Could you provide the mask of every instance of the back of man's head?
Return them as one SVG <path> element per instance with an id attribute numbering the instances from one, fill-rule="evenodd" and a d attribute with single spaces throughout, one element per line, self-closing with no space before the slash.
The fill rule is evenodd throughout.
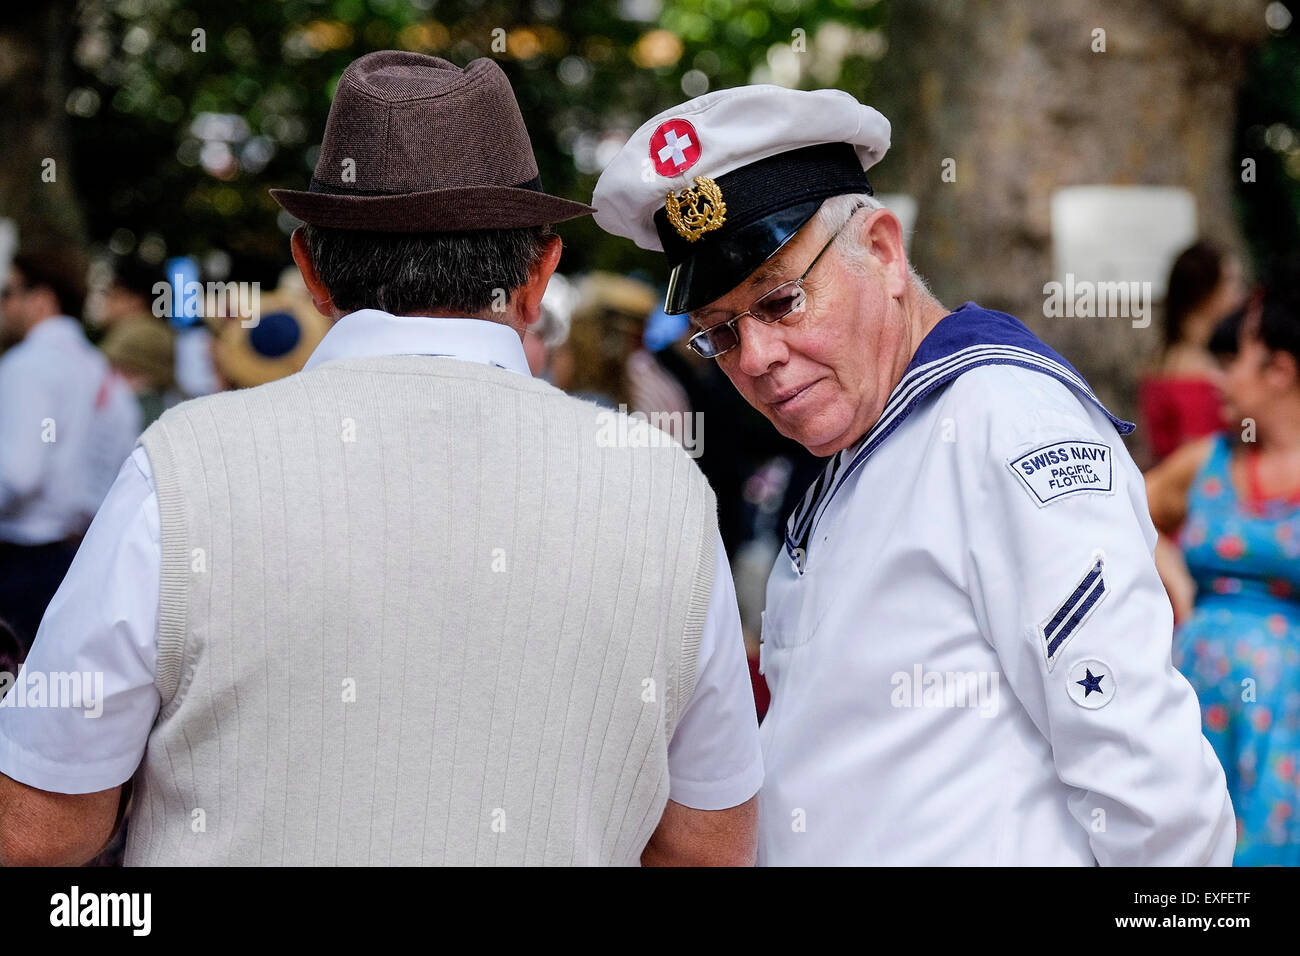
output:
<path id="1" fill-rule="evenodd" d="M 32 290 L 44 289 L 51 293 L 58 313 L 75 317 L 80 317 L 86 294 L 86 261 L 79 249 L 70 244 L 50 244 L 37 247 L 26 248 L 13 257 L 12 266 L 20 275 L 26 287 Z"/>
<path id="2" fill-rule="evenodd" d="M 313 268 L 340 314 L 370 308 L 396 315 L 467 316 L 504 320 L 511 295 L 530 280 L 530 270 L 541 258 L 553 233 L 548 226 L 451 232 L 394 233 L 331 228 L 306 224 L 302 230 Z"/>
<path id="3" fill-rule="evenodd" d="M 157 265 L 149 264 L 133 258 L 121 258 L 113 264 L 113 276 L 112 285 L 135 300 L 137 305 L 142 303 L 146 310 L 157 295 L 156 288 L 159 283 L 168 282 L 164 269 Z"/>

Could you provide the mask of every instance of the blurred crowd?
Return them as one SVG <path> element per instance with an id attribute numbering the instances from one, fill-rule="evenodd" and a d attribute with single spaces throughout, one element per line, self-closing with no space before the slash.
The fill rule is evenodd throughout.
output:
<path id="1" fill-rule="evenodd" d="M 1146 463 L 1157 563 L 1175 614 L 1173 661 L 1199 694 L 1206 734 L 1225 769 L 1241 829 L 1237 863 L 1300 865 L 1300 269 L 1282 264 L 1248 287 L 1238 258 L 1203 240 L 1178 255 L 1168 280 L 1162 349 L 1141 380 L 1136 398 L 1141 420 L 1133 455 Z M 102 497 L 143 429 L 179 401 L 216 390 L 255 386 L 298 371 L 329 328 L 293 269 L 260 302 L 259 314 L 175 317 L 176 294 L 162 268 L 130 259 L 113 262 L 87 295 L 87 265 L 73 249 L 31 249 L 14 256 L 0 298 L 0 670 L 16 671 Z M 524 338 L 531 372 L 574 395 L 614 409 L 661 417 L 671 431 L 695 427 L 699 464 L 718 495 L 720 529 L 734 571 L 760 720 L 768 700 L 755 664 L 766 576 L 779 550 L 784 520 L 825 463 L 775 432 L 739 395 L 716 365 L 685 347 L 686 317 L 665 315 L 657 289 L 639 278 L 597 272 L 574 278 L 555 277 L 546 293 L 541 321 Z"/>
<path id="2" fill-rule="evenodd" d="M 55 245 L 22 250 L 12 258 L 0 295 L 0 616 L 11 630 L 20 660 L 32 644 L 45 609 L 60 584 L 95 513 L 140 433 L 169 407 L 186 399 L 223 389 L 256 386 L 299 370 L 329 326 L 313 307 L 295 269 L 275 292 L 260 298 L 259 314 L 252 318 L 236 311 L 202 317 L 175 306 L 184 302 L 162 267 L 127 258 L 93 268 L 75 246 Z M 238 296 L 221 299 L 238 306 Z M 196 298 L 192 312 L 204 311 Z"/>

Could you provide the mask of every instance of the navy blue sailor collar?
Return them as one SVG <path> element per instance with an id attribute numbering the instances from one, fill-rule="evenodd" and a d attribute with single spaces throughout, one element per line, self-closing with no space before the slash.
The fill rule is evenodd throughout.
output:
<path id="1" fill-rule="evenodd" d="M 1130 434 L 1136 426 L 1111 414 L 1074 367 L 1013 316 L 968 302 L 939 321 L 923 340 L 887 402 L 878 421 L 861 439 L 834 455 L 785 524 L 785 550 L 800 575 L 807 564 L 808 547 L 817 524 L 834 496 L 901 424 L 926 399 L 968 370 L 990 364 L 1015 365 L 1048 374 L 1075 390 L 1105 413 L 1121 436 Z"/>

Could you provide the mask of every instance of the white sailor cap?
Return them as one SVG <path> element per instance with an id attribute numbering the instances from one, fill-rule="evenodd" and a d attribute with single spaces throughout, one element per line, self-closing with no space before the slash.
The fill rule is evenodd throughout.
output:
<path id="1" fill-rule="evenodd" d="M 882 158 L 890 144 L 890 124 L 882 114 L 840 90 L 799 91 L 771 85 L 753 85 L 712 92 L 657 115 L 641 126 L 604 170 L 594 190 L 595 221 L 607 232 L 632 239 L 641 248 L 665 252 L 671 269 L 665 311 L 669 314 L 688 312 L 712 302 L 740 284 L 797 233 L 828 197 L 846 193 L 873 193 L 864 172 Z"/>

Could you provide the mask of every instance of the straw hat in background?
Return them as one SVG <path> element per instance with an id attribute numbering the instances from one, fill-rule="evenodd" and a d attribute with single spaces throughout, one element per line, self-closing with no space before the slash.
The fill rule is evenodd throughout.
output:
<path id="1" fill-rule="evenodd" d="M 252 387 L 282 378 L 300 370 L 328 330 L 330 323 L 318 312 L 305 292 L 295 292 L 290 285 L 261 297 L 258 321 L 246 327 L 243 321 L 230 320 L 222 323 L 214 345 L 214 357 L 218 373 L 230 388 Z"/>

